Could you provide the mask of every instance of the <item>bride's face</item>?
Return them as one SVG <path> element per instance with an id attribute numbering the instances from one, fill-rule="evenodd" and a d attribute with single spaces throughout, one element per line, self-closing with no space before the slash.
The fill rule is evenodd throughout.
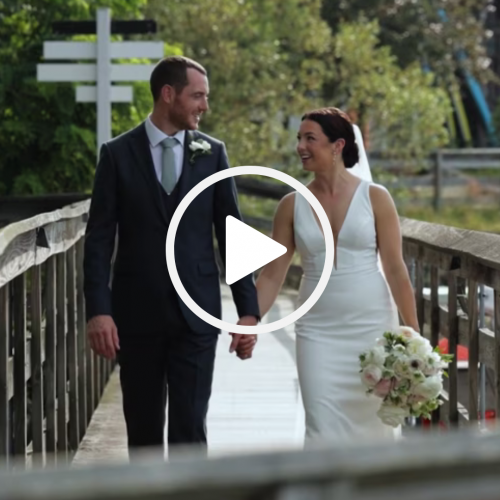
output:
<path id="1" fill-rule="evenodd" d="M 323 131 L 320 125 L 316 121 L 306 119 L 302 122 L 297 136 L 298 140 L 297 148 L 297 152 L 302 162 L 303 168 L 308 171 L 315 172 L 325 171 L 331 168 L 333 164 L 333 159 L 337 144 L 330 141 Z"/>

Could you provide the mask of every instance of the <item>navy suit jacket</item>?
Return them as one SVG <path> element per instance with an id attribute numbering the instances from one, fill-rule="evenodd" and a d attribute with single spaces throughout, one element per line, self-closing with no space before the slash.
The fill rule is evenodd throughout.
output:
<path id="1" fill-rule="evenodd" d="M 134 129 L 104 144 L 101 149 L 95 177 L 85 240 L 84 265 L 84 286 L 87 319 L 100 315 L 110 315 L 114 318 L 120 336 L 164 332 L 168 327 L 165 310 L 170 306 L 167 299 L 167 286 L 169 279 L 165 253 L 167 233 L 170 219 L 162 199 L 161 186 L 156 176 L 144 123 Z M 214 228 L 223 262 L 225 263 L 226 229 L 226 218 L 229 214 L 241 221 L 234 178 L 228 178 L 212 185 L 195 198 L 182 217 L 175 237 L 175 252 L 178 274 L 187 292 L 200 307 L 217 318 L 221 318 L 220 276 L 215 256 L 213 234 Z M 178 203 L 199 182 L 217 172 L 229 168 L 226 150 L 223 143 L 198 131 L 188 131 L 185 136 L 183 172 L 178 185 Z M 260 316 L 253 276 L 249 275 L 230 286 L 239 316 Z M 220 332 L 190 311 L 181 299 L 175 294 L 184 317 L 192 331 L 200 333 Z M 211 154 L 198 156 L 191 165 L 189 143 L 202 138 L 211 145 Z M 115 246 L 116 230 L 118 235 L 112 282 L 110 282 L 112 256 Z"/>

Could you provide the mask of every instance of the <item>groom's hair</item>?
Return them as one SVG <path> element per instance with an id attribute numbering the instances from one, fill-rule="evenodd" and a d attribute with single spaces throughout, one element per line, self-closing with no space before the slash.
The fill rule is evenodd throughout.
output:
<path id="1" fill-rule="evenodd" d="M 188 85 L 188 81 L 187 72 L 188 68 L 195 69 L 204 75 L 207 75 L 207 72 L 203 66 L 192 59 L 182 56 L 169 56 L 157 63 L 151 74 L 150 81 L 150 89 L 155 103 L 161 96 L 161 90 L 165 85 L 169 85 L 175 88 L 176 92 L 180 93 L 184 87 Z"/>
<path id="2" fill-rule="evenodd" d="M 302 121 L 307 120 L 305 119 L 314 121 L 320 125 L 324 133 L 332 143 L 339 139 L 345 139 L 345 145 L 342 151 L 342 158 L 346 168 L 351 168 L 359 162 L 359 152 L 355 137 L 354 130 L 351 120 L 346 113 L 339 109 L 334 107 L 325 107 L 308 112 L 302 116 Z"/>

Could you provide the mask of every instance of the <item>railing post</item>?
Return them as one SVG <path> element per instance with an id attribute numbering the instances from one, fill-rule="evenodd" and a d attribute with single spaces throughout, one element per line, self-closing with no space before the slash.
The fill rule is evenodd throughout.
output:
<path id="1" fill-rule="evenodd" d="M 94 409 L 97 408 L 101 395 L 101 380 L 100 376 L 101 372 L 100 365 L 101 367 L 101 357 L 97 355 L 92 351 L 92 354 L 94 362 L 93 364 L 94 370 L 94 401 L 93 405 Z"/>
<path id="2" fill-rule="evenodd" d="M 31 422 L 33 441 L 33 460 L 35 465 L 43 465 L 43 384 L 42 361 L 42 320 L 41 287 L 41 270 L 40 266 L 36 265 L 32 268 L 31 277 L 31 340 L 30 344 L 31 348 L 31 373 L 32 403 Z"/>
<path id="3" fill-rule="evenodd" d="M 479 334 L 478 325 L 477 282 L 472 279 L 468 279 L 468 305 L 469 327 L 469 364 L 468 368 L 469 380 L 469 420 L 471 423 L 478 420 L 478 374 L 479 352 Z"/>
<path id="4" fill-rule="evenodd" d="M 84 288 L 83 261 L 84 239 L 82 237 L 76 244 L 76 272 L 77 294 L 77 345 L 78 377 L 79 413 L 79 435 L 80 441 L 85 434 L 87 427 L 87 406 L 88 402 L 87 391 L 87 363 L 89 363 L 86 354 L 86 333 Z"/>
<path id="5" fill-rule="evenodd" d="M 66 258 L 64 253 L 59 253 L 56 258 L 57 266 L 57 367 L 56 371 L 57 379 L 57 439 L 58 463 L 60 459 L 63 464 L 67 462 L 67 451 L 68 447 L 67 434 L 67 418 L 66 414 L 67 380 L 66 343 L 66 325 L 67 321 L 66 308 Z"/>
<path id="6" fill-rule="evenodd" d="M 9 411 L 8 378 L 9 342 L 10 333 L 9 324 L 9 292 L 10 286 L 8 282 L 4 286 L 0 287 L 0 459 L 4 461 L 7 466 L 9 462 L 10 436 L 10 426 Z"/>
<path id="7" fill-rule="evenodd" d="M 479 382 L 480 396 L 480 413 L 483 424 L 485 424 L 486 414 L 486 366 L 484 363 L 480 363 L 480 378 Z M 485 296 L 485 289 L 483 283 L 479 287 L 479 328 L 483 328 L 485 325 L 485 306 L 484 302 Z"/>
<path id="8" fill-rule="evenodd" d="M 440 316 L 439 293 L 439 268 L 436 266 L 432 266 L 431 269 L 431 310 L 431 324 L 430 341 L 433 347 L 437 346 L 439 342 L 440 326 Z M 438 424 L 440 419 L 440 410 L 438 409 L 432 413 L 432 421 L 434 424 Z"/>
<path id="9" fill-rule="evenodd" d="M 56 404 L 57 399 L 56 388 L 56 374 L 57 376 L 56 361 L 57 357 L 56 352 L 57 325 L 56 312 L 56 290 L 57 286 L 56 271 L 56 256 L 51 256 L 46 263 L 47 289 L 46 323 L 45 336 L 45 403 L 46 425 L 46 463 L 52 465 L 57 464 L 57 453 Z"/>
<path id="10" fill-rule="evenodd" d="M 500 290 L 494 290 L 494 322 L 495 344 L 495 386 L 496 408 L 496 414 L 497 422 L 500 417 Z"/>
<path id="11" fill-rule="evenodd" d="M 417 314 L 420 331 L 423 333 L 425 318 L 424 302 L 423 291 L 424 285 L 423 264 L 421 260 L 417 258 L 416 267 L 416 285 L 415 294 L 416 298 Z"/>
<path id="12" fill-rule="evenodd" d="M 101 399 L 102 396 L 106 385 L 107 379 L 107 366 L 108 360 L 105 358 L 101 358 L 101 365 L 100 374 L 101 380 L 100 395 L 99 393 Z"/>
<path id="13" fill-rule="evenodd" d="M 26 277 L 24 273 L 13 279 L 14 289 L 14 382 L 14 451 L 16 458 L 15 466 L 24 467 L 26 459 L 27 437 L 27 420 L 26 416 L 27 406 L 25 368 L 26 370 Z"/>
<path id="14" fill-rule="evenodd" d="M 94 374 L 95 370 L 94 368 L 95 360 L 93 351 L 91 350 L 89 342 L 86 339 L 85 344 L 86 357 L 87 363 L 86 367 L 87 389 L 87 416 L 86 421 L 88 426 L 91 420 L 93 412 L 95 408 L 95 389 Z"/>
<path id="15" fill-rule="evenodd" d="M 79 423 L 78 419 L 79 415 L 78 385 L 77 344 L 77 331 L 76 298 L 75 253 L 75 247 L 73 246 L 66 251 L 67 263 L 67 288 L 68 324 L 67 336 L 68 350 L 68 360 L 67 360 L 69 379 L 69 432 L 71 453 L 75 453 L 78 448 L 79 442 Z"/>
<path id="16" fill-rule="evenodd" d="M 453 271 L 448 271 L 448 319 L 449 341 L 449 353 L 454 356 L 449 366 L 448 372 L 449 376 L 448 382 L 449 404 L 449 421 L 452 426 L 457 426 L 459 421 L 458 406 L 458 385 L 457 354 L 459 327 L 457 309 L 458 309 L 457 298 L 457 288 L 456 277 Z"/>
<path id="17" fill-rule="evenodd" d="M 414 257 L 410 257 L 410 253 L 409 248 L 406 244 L 403 243 L 403 247 L 404 255 L 409 275 L 413 290 L 416 296 L 416 281 L 415 274 L 416 266 Z M 406 422 L 410 427 L 414 427 L 417 425 L 417 421 L 416 417 L 407 417 Z"/>
<path id="18" fill-rule="evenodd" d="M 431 269 L 431 336 L 430 340 L 433 347 L 437 346 L 439 342 L 440 324 L 440 317 L 439 294 L 439 268 L 436 266 L 432 266 Z"/>

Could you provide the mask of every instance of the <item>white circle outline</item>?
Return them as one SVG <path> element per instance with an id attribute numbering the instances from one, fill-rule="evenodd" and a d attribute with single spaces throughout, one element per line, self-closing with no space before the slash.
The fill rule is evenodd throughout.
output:
<path id="1" fill-rule="evenodd" d="M 327 285 L 333 268 L 334 252 L 333 233 L 326 213 L 317 199 L 307 187 L 297 180 L 283 172 L 266 167 L 258 166 L 241 166 L 223 170 L 211 175 L 194 186 L 180 202 L 170 222 L 166 240 L 166 256 L 167 266 L 173 286 L 188 308 L 201 319 L 214 327 L 224 331 L 241 334 L 256 334 L 267 333 L 284 328 L 296 321 L 312 308 L 320 297 Z M 273 178 L 288 184 L 306 198 L 317 214 L 322 227 L 325 240 L 325 262 L 322 274 L 318 283 L 313 292 L 309 297 L 299 308 L 289 315 L 271 323 L 262 323 L 258 325 L 248 326 L 232 324 L 218 319 L 211 315 L 196 304 L 185 289 L 179 277 L 175 261 L 174 245 L 176 232 L 182 216 L 189 205 L 201 192 L 216 182 L 238 175 L 259 175 Z"/>

